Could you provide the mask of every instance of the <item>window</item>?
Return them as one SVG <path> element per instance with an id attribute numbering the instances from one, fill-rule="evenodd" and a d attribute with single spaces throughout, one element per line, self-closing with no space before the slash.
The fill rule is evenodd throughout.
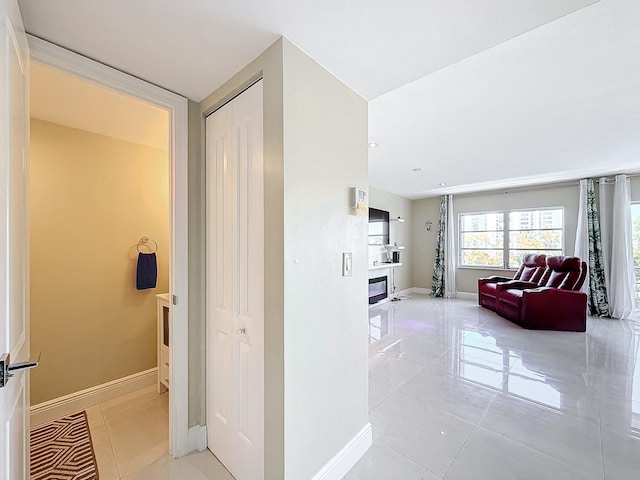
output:
<path id="1" fill-rule="evenodd" d="M 467 213 L 459 215 L 459 246 L 459 264 L 463 267 L 477 267 L 507 269 L 517 269 L 524 254 L 531 253 L 541 253 L 550 256 L 563 254 L 563 208 L 557 208 L 523 210 L 495 212 Z"/>
<path id="2" fill-rule="evenodd" d="M 640 203 L 635 203 L 631 205 L 632 225 L 632 242 L 635 276 L 636 295 L 639 301 L 640 299 Z"/>

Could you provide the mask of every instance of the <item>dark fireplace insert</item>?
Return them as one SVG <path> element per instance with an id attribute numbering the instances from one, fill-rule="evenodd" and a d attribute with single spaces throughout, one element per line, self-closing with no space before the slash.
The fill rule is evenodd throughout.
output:
<path id="1" fill-rule="evenodd" d="M 370 305 L 378 302 L 386 298 L 387 298 L 387 276 L 380 276 L 382 277 L 370 278 L 369 281 L 369 303 Z"/>

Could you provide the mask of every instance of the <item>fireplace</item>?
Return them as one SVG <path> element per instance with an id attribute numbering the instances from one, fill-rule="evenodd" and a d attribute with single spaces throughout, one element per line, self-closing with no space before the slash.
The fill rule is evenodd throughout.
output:
<path id="1" fill-rule="evenodd" d="M 380 276 L 382 277 L 370 278 L 369 281 L 369 304 L 373 304 L 378 302 L 383 299 L 387 298 L 387 276 Z"/>

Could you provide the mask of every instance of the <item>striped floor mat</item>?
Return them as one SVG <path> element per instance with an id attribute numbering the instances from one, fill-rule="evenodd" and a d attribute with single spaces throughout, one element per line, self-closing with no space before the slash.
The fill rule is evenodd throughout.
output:
<path id="1" fill-rule="evenodd" d="M 44 480 L 48 479 L 65 480 L 98 480 L 98 471 L 86 416 L 86 412 L 82 411 L 36 427 L 31 430 L 31 456 L 31 480 Z"/>

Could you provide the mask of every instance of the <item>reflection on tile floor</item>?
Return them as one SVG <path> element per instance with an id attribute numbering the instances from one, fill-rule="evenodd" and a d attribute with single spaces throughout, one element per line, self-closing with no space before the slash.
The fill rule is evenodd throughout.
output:
<path id="1" fill-rule="evenodd" d="M 564 479 L 635 480 L 640 476 L 640 322 L 588 318 L 587 333 L 535 331 L 525 330 L 478 306 L 475 301 L 434 299 L 415 293 L 410 300 L 370 307 L 370 412 L 375 444 L 345 478 L 349 480 L 404 479 Z"/>
<path id="2" fill-rule="evenodd" d="M 375 444 L 345 478 L 349 480 L 489 480 L 591 480 L 637 480 L 640 476 L 640 322 L 588 318 L 587 333 L 527 331 L 484 309 L 471 300 L 445 300 L 414 294 L 413 298 L 370 308 L 370 412 Z M 130 480 L 234 480 L 208 450 L 175 460 L 167 455 L 168 394 L 160 395 L 151 387 L 87 409 L 101 480 L 126 478 Z"/>

